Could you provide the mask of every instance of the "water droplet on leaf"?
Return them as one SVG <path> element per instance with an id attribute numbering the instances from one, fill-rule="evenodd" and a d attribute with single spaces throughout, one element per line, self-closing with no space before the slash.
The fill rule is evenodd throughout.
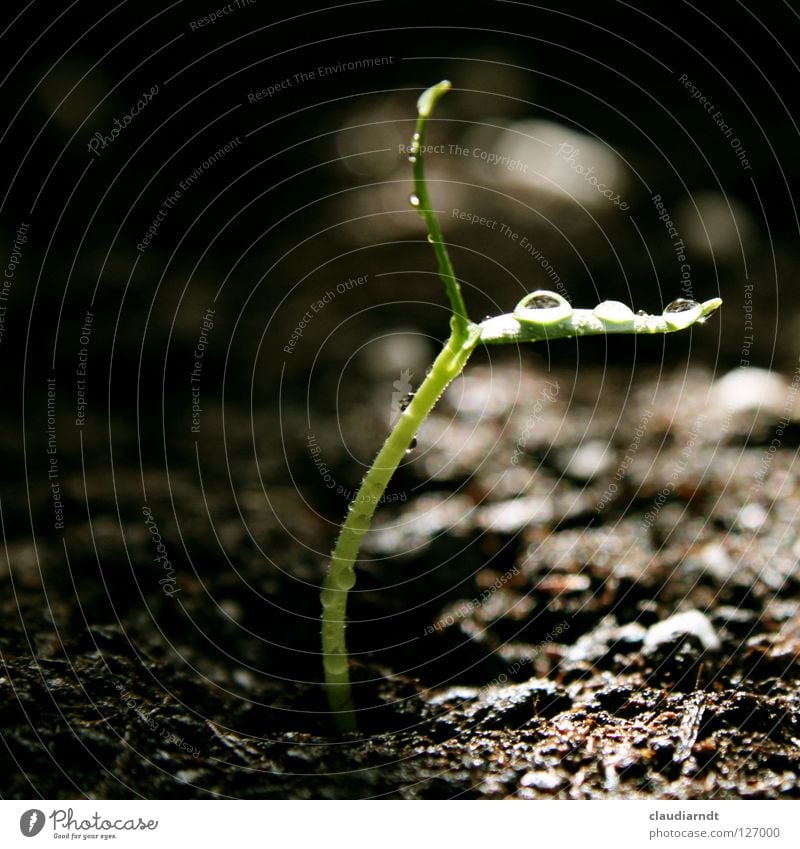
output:
<path id="1" fill-rule="evenodd" d="M 560 301 L 552 295 L 544 294 L 536 294 L 526 305 L 526 309 L 548 309 L 560 306 Z"/>
<path id="2" fill-rule="evenodd" d="M 670 303 L 664 310 L 663 316 L 668 325 L 674 329 L 684 329 L 695 323 L 702 315 L 702 306 L 693 300 L 685 298 L 679 298 Z"/>
<path id="3" fill-rule="evenodd" d="M 683 298 L 678 298 L 672 302 L 664 309 L 664 313 L 677 313 L 687 311 L 695 308 L 699 306 L 697 302 L 691 299 Z"/>
<path id="4" fill-rule="evenodd" d="M 648 314 L 645 310 L 641 309 L 637 310 L 635 314 L 638 316 L 643 317 L 648 315 Z"/>
<path id="5" fill-rule="evenodd" d="M 514 318 L 523 323 L 545 325 L 563 322 L 571 316 L 573 311 L 569 303 L 562 297 L 556 293 L 545 290 L 538 290 L 524 297 L 517 305 L 513 313 Z"/>
<path id="6" fill-rule="evenodd" d="M 420 204 L 420 198 L 415 194 L 411 194 L 409 198 L 409 202 L 413 208 L 418 208 Z"/>
<path id="7" fill-rule="evenodd" d="M 610 300 L 599 303 L 593 310 L 593 315 L 597 318 L 604 322 L 615 324 L 621 324 L 628 323 L 633 320 L 634 315 L 631 309 L 624 303 L 617 301 Z"/>
<path id="8" fill-rule="evenodd" d="M 413 164 L 417 162 L 417 156 L 412 153 L 413 154 L 409 154 L 407 158 L 410 163 Z"/>
<path id="9" fill-rule="evenodd" d="M 411 441 L 408 448 L 407 448 L 405 453 L 408 455 L 417 447 L 417 436 L 414 436 Z"/>

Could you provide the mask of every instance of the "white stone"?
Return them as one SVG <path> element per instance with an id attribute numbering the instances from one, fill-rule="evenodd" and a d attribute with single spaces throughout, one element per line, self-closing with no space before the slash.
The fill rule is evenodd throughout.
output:
<path id="1" fill-rule="evenodd" d="M 689 610 L 672 616 L 651 626 L 648 630 L 645 637 L 644 646 L 645 651 L 652 650 L 680 635 L 691 635 L 698 638 L 706 650 L 716 650 L 720 648 L 720 641 L 711 623 L 706 615 L 697 610 Z"/>
<path id="2" fill-rule="evenodd" d="M 753 367 L 735 369 L 714 382 L 711 390 L 712 401 L 725 407 L 733 412 L 763 408 L 774 411 L 781 411 L 786 403 L 789 387 L 784 377 L 772 371 Z"/>

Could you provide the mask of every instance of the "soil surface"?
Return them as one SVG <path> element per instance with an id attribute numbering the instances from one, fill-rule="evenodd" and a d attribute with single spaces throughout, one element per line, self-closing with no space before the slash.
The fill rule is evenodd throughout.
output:
<path id="1" fill-rule="evenodd" d="M 418 445 L 394 480 L 365 547 L 348 630 L 360 730 L 347 738 L 334 734 L 320 689 L 318 590 L 328 549 L 347 499 L 324 482 L 352 488 L 387 424 L 385 391 L 366 381 L 354 390 L 353 412 L 342 418 L 315 412 L 310 430 L 302 403 L 282 409 L 281 421 L 228 417 L 228 464 L 204 454 L 202 482 L 184 466 L 168 475 L 144 468 L 148 517 L 133 483 L 117 468 L 114 491 L 101 468 L 63 481 L 72 520 L 64 540 L 10 536 L 2 564 L 0 716 L 4 742 L 0 762 L 7 797 L 468 798 L 771 798 L 800 796 L 800 653 L 797 425 L 789 381 L 754 369 L 723 378 L 694 367 L 672 370 L 583 367 L 581 373 L 549 371 L 541 360 L 491 362 L 478 356 L 420 432 Z M 7 492 L 3 500 L 6 527 L 25 527 Z M 158 539 L 168 554 L 171 572 L 156 558 Z M 285 435 L 280 445 L 253 434 Z M 83 500 L 93 508 L 75 518 Z M 308 450 L 311 430 L 320 450 Z"/>

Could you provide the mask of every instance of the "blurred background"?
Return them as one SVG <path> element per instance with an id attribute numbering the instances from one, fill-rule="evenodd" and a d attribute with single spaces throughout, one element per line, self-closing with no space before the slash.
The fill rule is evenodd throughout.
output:
<path id="1" fill-rule="evenodd" d="M 407 200 L 412 190 L 406 153 L 421 90 L 446 77 L 454 84 L 431 122 L 427 163 L 431 192 L 473 318 L 505 312 L 535 287 L 560 291 L 577 307 L 612 298 L 655 313 L 677 297 L 725 299 L 724 308 L 705 327 L 665 338 L 603 338 L 475 354 L 473 368 L 493 385 L 460 383 L 449 415 L 515 415 L 519 427 L 547 375 L 585 376 L 620 402 L 608 420 L 612 430 L 639 385 L 657 394 L 669 374 L 670 411 L 691 401 L 693 391 L 742 366 L 752 368 L 757 382 L 727 384 L 727 399 L 769 393 L 778 409 L 799 358 L 797 164 L 797 4 L 447 3 L 408 5 L 372 0 L 323 9 L 241 0 L 217 7 L 207 3 L 31 4 L 4 10 L 1 147 L 5 178 L 0 217 L 3 401 L 0 410 L 5 587 L 30 631 L 44 640 L 79 634 L 101 622 L 191 661 L 209 677 L 246 687 L 262 672 L 316 680 L 316 587 L 339 519 L 396 411 L 394 395 L 415 386 L 447 332 L 446 303 L 422 222 Z M 391 489 L 399 501 L 434 488 L 460 490 L 486 452 L 432 461 L 423 444 Z M 571 391 L 563 390 L 559 417 L 570 412 Z M 594 401 L 576 409 L 589 422 Z M 626 415 L 641 419 L 641 398 Z"/>

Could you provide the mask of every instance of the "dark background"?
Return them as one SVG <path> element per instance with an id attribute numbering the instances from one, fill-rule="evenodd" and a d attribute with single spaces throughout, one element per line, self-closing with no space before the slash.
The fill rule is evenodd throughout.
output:
<path id="1" fill-rule="evenodd" d="M 90 305 L 96 316 L 89 361 L 89 422 L 100 430 L 89 459 L 108 459 L 102 435 L 107 414 L 142 430 L 141 450 L 158 455 L 162 433 L 179 448 L 187 441 L 187 378 L 200 317 L 218 293 L 216 327 L 202 377 L 203 403 L 215 410 L 224 385 L 227 404 L 273 410 L 282 368 L 303 376 L 326 339 L 317 374 L 333 381 L 355 341 L 402 325 L 442 338 L 446 327 L 434 264 L 420 223 L 405 203 L 409 167 L 395 149 L 411 133 L 415 96 L 428 84 L 448 76 L 457 90 L 442 103 L 432 141 L 462 142 L 475 123 L 544 118 L 596 138 L 630 163 L 623 190 L 632 207 L 627 215 L 538 200 L 497 200 L 494 169 L 446 156 L 445 179 L 469 185 L 456 200 L 489 217 L 500 212 L 543 250 L 578 305 L 613 296 L 655 311 L 681 293 L 678 264 L 648 196 L 659 192 L 672 214 L 709 196 L 733 210 L 722 224 L 738 238 L 714 242 L 718 220 L 696 205 L 695 226 L 707 227 L 712 250 L 691 251 L 692 287 L 700 300 L 721 293 L 727 300 L 721 323 L 699 337 L 670 340 L 668 358 L 698 347 L 705 358 L 739 359 L 743 286 L 753 282 L 759 316 L 752 361 L 791 370 L 797 329 L 792 293 L 797 271 L 797 124 L 792 112 L 798 70 L 792 47 L 799 22 L 792 4 L 638 4 L 434 4 L 416 7 L 374 1 L 325 10 L 281 9 L 256 1 L 194 32 L 189 24 L 215 9 L 201 3 L 91 5 L 79 2 L 61 9 L 34 2 L 5 30 L 2 152 L 7 178 L 1 211 L 5 252 L 20 221 L 30 221 L 29 237 L 15 280 L 3 339 L 7 478 L 22 479 L 17 431 L 26 398 L 26 422 L 41 432 L 41 386 L 48 373 L 58 375 L 59 438 L 65 449 L 77 436 L 70 422 L 79 331 Z M 536 263 L 501 236 L 444 222 L 474 315 L 508 310 L 523 292 L 548 282 Z M 314 299 L 335 281 L 370 273 L 373 282 L 357 292 L 359 315 L 344 298 L 317 319 L 292 357 L 282 355 L 285 338 Z M 242 144 L 204 174 L 170 213 L 145 254 L 135 249 L 164 199 L 200 163 L 237 135 Z M 285 89 L 252 105 L 246 95 L 308 69 L 375 56 L 392 57 L 391 65 L 343 72 Z M 665 343 L 618 340 L 583 342 L 584 357 L 660 361 Z M 681 73 L 696 83 L 741 140 L 753 170 L 745 170 L 712 118 L 679 82 Z M 160 93 L 98 159 L 86 149 L 95 132 L 106 133 L 156 83 Z M 117 461 L 138 459 L 125 438 Z M 286 386 L 303 398 L 303 378 Z M 315 383 L 319 401 L 335 398 Z M 219 443 L 207 426 L 209 451 Z"/>

